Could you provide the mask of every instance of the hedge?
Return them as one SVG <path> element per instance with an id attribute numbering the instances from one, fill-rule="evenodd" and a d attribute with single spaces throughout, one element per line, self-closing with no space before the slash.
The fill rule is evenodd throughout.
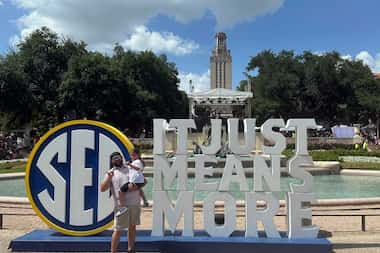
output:
<path id="1" fill-rule="evenodd" d="M 363 156 L 380 157 L 380 151 L 371 151 L 371 152 L 364 150 L 353 150 L 339 149 L 335 149 L 333 150 L 315 150 L 309 151 L 309 153 L 312 157 L 314 161 L 337 161 L 339 160 L 339 156 Z M 294 151 L 290 149 L 286 149 L 283 153 L 283 155 L 284 155 L 288 158 L 292 157 L 294 153 Z"/>

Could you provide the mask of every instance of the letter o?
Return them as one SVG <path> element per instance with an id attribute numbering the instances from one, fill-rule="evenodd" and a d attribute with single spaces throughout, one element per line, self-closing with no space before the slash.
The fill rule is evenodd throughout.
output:
<path id="1" fill-rule="evenodd" d="M 236 206 L 235 199 L 229 193 L 213 192 L 208 195 L 203 204 L 204 222 L 204 226 L 207 233 L 212 237 L 229 237 L 235 229 L 236 225 Z M 224 201 L 224 216 L 225 216 L 223 225 L 217 225 L 215 222 L 215 201 Z"/>

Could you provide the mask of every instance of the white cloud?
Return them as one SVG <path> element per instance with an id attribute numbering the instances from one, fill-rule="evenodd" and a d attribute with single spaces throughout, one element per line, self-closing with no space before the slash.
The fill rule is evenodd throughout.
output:
<path id="1" fill-rule="evenodd" d="M 21 38 L 41 26 L 47 26 L 57 32 L 71 37 L 76 40 L 83 40 L 94 48 L 108 50 L 115 42 L 129 41 L 133 44 L 133 38 L 141 38 L 141 33 L 136 33 L 136 27 L 146 26 L 150 19 L 158 15 L 163 15 L 171 17 L 179 22 L 186 23 L 203 17 L 208 11 L 215 16 L 217 29 L 230 27 L 236 24 L 254 19 L 258 16 L 276 12 L 282 5 L 285 0 L 242 0 L 238 2 L 229 0 L 158 0 L 112 0 L 108 1 L 98 0 L 59 0 L 12 0 L 15 5 L 26 10 L 26 14 L 17 20 Z M 173 50 L 177 53 L 190 51 L 193 45 L 188 48 L 188 41 L 170 33 L 157 34 L 163 38 L 170 37 L 175 45 L 170 47 L 161 48 L 160 50 Z M 154 32 L 142 31 L 148 33 L 147 39 L 155 39 Z M 154 42 L 146 42 L 148 46 Z"/>
<path id="2" fill-rule="evenodd" d="M 13 35 L 9 40 L 9 44 L 11 48 L 16 48 L 18 43 L 20 42 L 20 37 L 17 35 Z"/>
<path id="3" fill-rule="evenodd" d="M 193 87 L 194 85 L 194 92 L 204 91 L 210 89 L 210 71 L 208 70 L 202 74 L 190 73 L 179 72 L 179 76 L 180 82 L 179 89 L 183 90 L 187 93 L 189 93 L 190 89 L 189 85 L 190 79 L 192 82 Z"/>
<path id="4" fill-rule="evenodd" d="M 380 53 L 378 53 L 374 56 L 373 56 L 367 51 L 360 51 L 354 58 L 353 56 L 349 54 L 345 55 L 342 55 L 341 58 L 347 60 L 360 60 L 365 64 L 375 73 L 380 73 Z"/>
<path id="5" fill-rule="evenodd" d="M 183 55 L 188 54 L 195 50 L 199 48 L 199 45 L 192 41 L 187 41 L 177 36 L 172 33 L 161 33 L 149 31 L 145 26 L 138 26 L 130 37 L 121 44 L 125 47 L 134 50 L 144 50 L 148 49 L 157 52 L 171 52 L 177 55 Z"/>
<path id="6" fill-rule="evenodd" d="M 326 54 L 326 52 L 324 51 L 314 51 L 313 54 L 318 56 L 322 56 Z"/>
<path id="7" fill-rule="evenodd" d="M 352 61 L 352 56 L 349 54 L 345 55 L 342 55 L 341 57 L 342 59 Z"/>
<path id="8" fill-rule="evenodd" d="M 366 51 L 362 51 L 355 57 L 357 61 L 358 60 L 362 60 L 363 62 L 364 63 L 370 66 L 371 65 L 373 64 L 374 60 L 372 56 Z"/>
<path id="9" fill-rule="evenodd" d="M 376 73 L 380 72 L 380 53 L 376 53 L 378 54 L 376 56 L 372 56 L 368 51 L 362 51 L 354 58 L 357 60 L 362 60 L 364 64 L 368 65 L 371 69 L 372 71 Z"/>

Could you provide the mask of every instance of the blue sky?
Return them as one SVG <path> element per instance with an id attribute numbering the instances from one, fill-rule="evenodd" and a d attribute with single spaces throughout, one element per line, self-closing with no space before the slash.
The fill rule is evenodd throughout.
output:
<path id="1" fill-rule="evenodd" d="M 6 54 L 11 46 L 36 28 L 44 25 L 59 33 L 88 43 L 89 49 L 109 53 L 116 41 L 126 48 L 136 50 L 150 49 L 158 53 L 166 53 L 170 61 L 176 62 L 180 75 L 182 88 L 187 89 L 188 80 L 192 79 L 198 91 L 209 87 L 209 56 L 214 43 L 214 34 L 219 31 L 227 32 L 228 46 L 233 56 L 233 86 L 235 87 L 243 77 L 243 73 L 250 57 L 265 49 L 276 51 L 290 49 L 300 53 L 304 50 L 320 53 L 333 50 L 340 52 L 344 57 L 363 60 L 375 72 L 380 72 L 380 1 L 374 0 L 355 1 L 351 0 L 320 0 L 316 1 L 286 0 L 194 0 L 190 1 L 186 0 L 116 0 L 110 1 L 90 0 L 0 0 L 0 54 Z"/>

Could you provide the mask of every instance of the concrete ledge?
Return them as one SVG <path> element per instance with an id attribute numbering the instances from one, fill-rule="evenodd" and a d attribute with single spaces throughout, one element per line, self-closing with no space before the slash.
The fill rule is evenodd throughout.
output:
<path id="1" fill-rule="evenodd" d="M 342 206 L 346 205 L 350 206 L 357 205 L 372 205 L 376 204 L 380 205 L 380 197 L 376 198 L 354 198 L 332 199 L 319 199 L 311 205 L 316 207 L 319 206 Z M 17 204 L 30 204 L 28 198 L 24 197 L 0 197 L 0 203 Z M 203 201 L 194 201 L 193 207 L 203 208 Z M 239 200 L 235 202 L 237 207 L 245 207 L 245 200 Z M 223 202 L 217 201 L 215 204 L 216 207 L 221 207 L 225 206 Z M 265 201 L 258 201 L 257 204 L 259 206 L 265 206 Z M 280 200 L 280 206 L 284 207 L 286 203 L 285 200 Z M 150 205 L 155 204 L 151 201 L 149 201 Z"/>
<path id="2" fill-rule="evenodd" d="M 341 175 L 349 175 L 366 176 L 380 176 L 380 171 L 376 170 L 368 170 L 350 169 L 342 169 L 340 172 Z"/>
<path id="3" fill-rule="evenodd" d="M 337 161 L 314 161 L 314 165 L 319 167 L 332 168 L 338 168 L 340 167 L 340 163 Z"/>
<path id="4" fill-rule="evenodd" d="M 345 198 L 343 199 L 318 199 L 314 204 L 313 202 L 311 206 L 317 207 L 318 206 L 342 206 L 346 205 L 350 206 L 357 205 L 370 205 L 379 204 L 380 206 L 380 198 Z M 243 200 L 240 200 L 236 201 L 236 206 L 239 207 L 244 207 L 245 205 L 245 201 Z M 203 202 L 201 201 L 195 201 L 194 203 L 194 207 L 203 207 Z M 218 200 L 215 204 L 216 207 L 223 207 L 224 203 Z M 257 205 L 262 207 L 266 205 L 264 201 L 257 201 Z M 280 206 L 284 207 L 286 203 L 285 200 L 280 200 Z"/>
<path id="5" fill-rule="evenodd" d="M 19 162 L 26 162 L 27 160 L 27 158 L 21 158 L 23 159 L 18 159 L 4 160 L 0 160 L 0 164 L 6 163 Z"/>
<path id="6" fill-rule="evenodd" d="M 346 205 L 367 205 L 380 204 L 380 198 L 378 197 L 374 197 L 376 198 L 352 198 L 332 199 L 320 199 L 315 202 L 317 203 L 313 203 L 312 206 L 327 206 Z"/>
<path id="7" fill-rule="evenodd" d="M 15 179 L 24 178 L 25 176 L 25 172 L 21 172 L 17 173 L 10 173 L 0 174 L 0 181 L 3 180 L 11 179 Z"/>
<path id="8" fill-rule="evenodd" d="M 30 204 L 29 199 L 26 197 L 12 197 L 4 196 L 0 196 L 0 203 L 11 204 Z"/>
<path id="9" fill-rule="evenodd" d="M 313 167 L 305 167 L 305 170 L 309 172 L 314 176 L 319 175 L 336 175 L 340 174 L 340 167 L 331 167 L 333 168 L 327 167 L 319 167 L 315 166 Z M 144 176 L 149 177 L 153 177 L 154 175 L 154 171 L 152 167 L 146 167 L 143 172 Z M 213 177 L 221 177 L 223 174 L 223 168 L 213 168 Z M 246 177 L 251 177 L 254 175 L 253 168 L 244 168 L 245 172 Z M 187 170 L 187 174 L 189 178 L 195 177 L 195 168 L 188 168 Z M 289 176 L 288 169 L 287 167 L 282 167 L 280 168 L 281 174 L 281 176 Z"/>

